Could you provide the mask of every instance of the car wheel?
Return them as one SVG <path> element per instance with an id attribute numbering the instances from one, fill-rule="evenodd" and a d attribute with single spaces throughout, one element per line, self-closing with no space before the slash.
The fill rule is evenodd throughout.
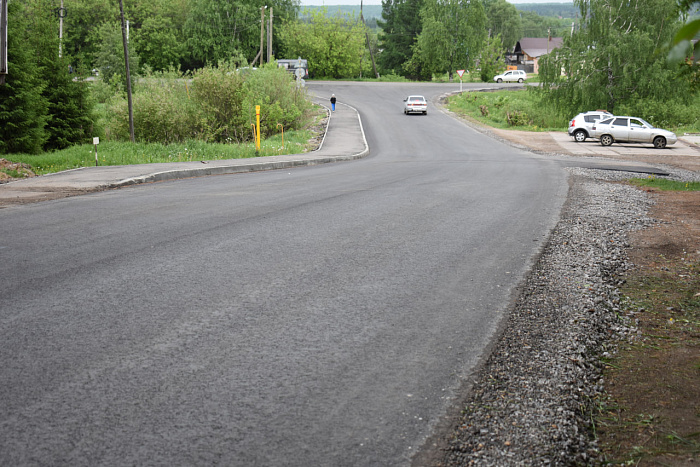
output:
<path id="1" fill-rule="evenodd" d="M 523 83 L 523 79 L 521 78 L 519 78 L 518 81 L 518 83 Z"/>
<path id="2" fill-rule="evenodd" d="M 425 111 L 424 110 L 423 115 L 427 115 L 427 111 Z"/>
<path id="3" fill-rule="evenodd" d="M 497 78 L 497 83 L 502 83 L 502 79 L 500 77 L 498 80 Z"/>
<path id="4" fill-rule="evenodd" d="M 666 147 L 666 139 L 662 136 L 657 136 L 653 141 L 654 147 L 658 149 L 662 149 Z"/>
<path id="5" fill-rule="evenodd" d="M 608 146 L 612 145 L 613 141 L 614 141 L 612 136 L 610 135 L 602 135 L 600 139 L 601 144 L 604 146 Z"/>
<path id="6" fill-rule="evenodd" d="M 586 140 L 587 136 L 586 132 L 583 130 L 576 130 L 574 133 L 574 140 L 579 143 L 583 142 Z"/>

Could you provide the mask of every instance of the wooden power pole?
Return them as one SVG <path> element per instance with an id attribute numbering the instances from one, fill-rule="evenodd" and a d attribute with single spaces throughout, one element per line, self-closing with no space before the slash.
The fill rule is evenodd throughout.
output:
<path id="1" fill-rule="evenodd" d="M 8 0 L 0 0 L 0 85 L 4 85 L 6 76 L 8 72 Z"/>
<path id="2" fill-rule="evenodd" d="M 268 23 L 267 40 L 267 63 L 270 63 L 272 60 L 272 45 L 273 23 L 273 9 L 274 8 L 270 7 Z"/>
<path id="3" fill-rule="evenodd" d="M 265 29 L 265 10 L 266 6 L 262 6 L 261 9 L 261 22 L 260 45 L 260 64 L 261 68 L 264 62 L 264 41 L 265 33 L 264 35 Z"/>
<path id="4" fill-rule="evenodd" d="M 126 82 L 128 106 L 129 120 L 130 138 L 132 143 L 135 142 L 133 114 L 133 106 L 130 73 L 127 36 L 123 5 L 123 1 L 119 0 L 122 33 L 124 53 L 125 63 Z"/>

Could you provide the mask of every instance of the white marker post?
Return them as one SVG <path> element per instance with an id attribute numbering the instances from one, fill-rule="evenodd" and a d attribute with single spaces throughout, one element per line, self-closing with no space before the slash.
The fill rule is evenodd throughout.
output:
<path id="1" fill-rule="evenodd" d="M 97 146 L 99 143 L 99 137 L 95 137 L 94 136 L 93 141 L 95 152 L 95 166 L 98 166 L 98 161 Z"/>
<path id="2" fill-rule="evenodd" d="M 462 92 L 462 77 L 465 71 L 466 70 L 457 70 L 457 74 L 459 75 L 460 81 L 460 92 Z"/>

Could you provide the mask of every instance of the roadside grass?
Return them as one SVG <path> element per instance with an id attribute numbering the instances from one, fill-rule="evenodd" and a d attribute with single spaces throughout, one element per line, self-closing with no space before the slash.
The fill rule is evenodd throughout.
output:
<path id="1" fill-rule="evenodd" d="M 629 180 L 634 186 L 654 188 L 664 191 L 700 191 L 700 182 L 686 182 L 663 179 L 650 176 L 645 179 L 637 178 Z"/>
<path id="2" fill-rule="evenodd" d="M 447 108 L 451 111 L 486 125 L 502 129 L 514 129 L 528 131 L 566 131 L 569 121 L 574 115 L 561 116 L 551 107 L 542 103 L 535 87 L 530 88 L 508 90 L 465 92 L 452 96 L 447 101 Z M 689 125 L 676 125 L 670 124 L 666 129 L 674 132 L 679 136 L 685 133 L 700 133 L 700 119 L 693 124 Z M 688 107 L 690 109 L 700 107 L 700 92 Z M 636 115 L 640 117 L 651 121 L 650 115 Z M 580 112 L 592 109 L 579 109 Z M 535 81 L 528 78 L 528 82 Z"/>
<path id="3" fill-rule="evenodd" d="M 465 92 L 448 98 L 447 108 L 451 111 L 466 116 L 483 124 L 502 129 L 515 129 L 529 131 L 564 131 L 569 123 L 566 119 L 558 115 L 552 110 L 541 106 L 533 90 L 501 90 L 490 92 Z"/>
<path id="4" fill-rule="evenodd" d="M 254 143 L 238 144 L 206 143 L 194 140 L 179 144 L 112 142 L 101 142 L 97 147 L 97 165 L 106 166 L 172 162 L 199 161 L 237 159 L 308 152 L 311 146 L 309 142 L 313 135 L 309 129 L 301 131 L 289 131 L 284 133 L 284 145 L 281 133 L 261 141 L 261 150 L 256 154 Z M 58 151 L 36 155 L 26 154 L 9 154 L 3 157 L 13 162 L 22 162 L 30 165 L 34 174 L 41 175 L 84 167 L 96 166 L 95 147 L 91 144 L 82 144 Z"/>

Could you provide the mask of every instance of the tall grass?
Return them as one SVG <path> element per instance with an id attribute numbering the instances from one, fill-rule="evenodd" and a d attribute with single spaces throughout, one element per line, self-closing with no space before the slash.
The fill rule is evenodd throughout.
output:
<path id="1" fill-rule="evenodd" d="M 532 90 L 504 90 L 489 92 L 467 92 L 451 97 L 448 101 L 448 109 L 456 113 L 463 114 L 483 123 L 498 128 L 514 128 L 533 131 L 548 131 L 566 129 L 568 119 L 556 114 L 553 110 L 545 108 L 539 104 L 538 98 Z"/>
<path id="2" fill-rule="evenodd" d="M 108 166 L 171 162 L 200 161 L 235 159 L 277 155 L 302 153 L 309 150 L 309 140 L 313 136 L 310 131 L 302 130 L 284 131 L 284 146 L 282 142 L 282 135 L 278 134 L 261 141 L 261 149 L 257 154 L 254 143 L 227 144 L 223 143 L 207 143 L 196 140 L 190 140 L 186 142 L 166 144 L 158 143 L 137 143 L 110 141 L 100 143 L 97 147 L 97 163 L 101 166 Z M 30 164 L 33 172 L 40 175 L 96 165 L 94 145 L 78 145 L 59 151 L 37 155 L 23 154 L 12 154 L 4 156 L 8 160 Z"/>

